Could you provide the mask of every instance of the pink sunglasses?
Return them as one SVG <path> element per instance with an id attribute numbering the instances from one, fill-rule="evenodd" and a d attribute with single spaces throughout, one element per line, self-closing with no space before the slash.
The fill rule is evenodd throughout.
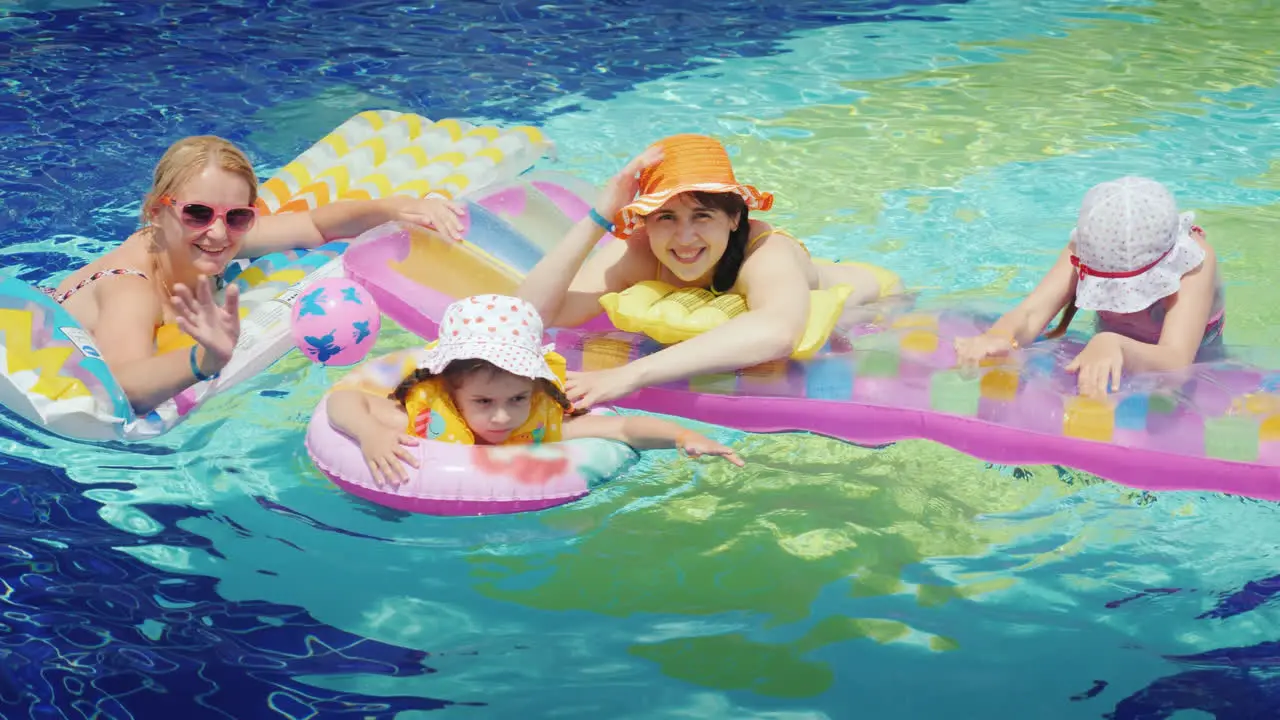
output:
<path id="1" fill-rule="evenodd" d="M 219 218 L 223 219 L 229 232 L 244 233 L 252 228 L 257 218 L 257 209 L 250 206 L 225 206 L 194 202 L 186 203 L 179 206 L 176 200 L 170 196 L 162 196 L 160 203 L 178 208 L 183 225 L 194 230 L 202 230 L 210 226 Z"/>

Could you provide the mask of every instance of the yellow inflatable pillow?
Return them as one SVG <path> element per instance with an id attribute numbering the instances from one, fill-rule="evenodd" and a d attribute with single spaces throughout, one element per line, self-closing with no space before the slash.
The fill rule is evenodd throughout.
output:
<path id="1" fill-rule="evenodd" d="M 665 282 L 653 280 L 639 283 L 621 292 L 604 294 L 599 301 L 614 325 L 624 331 L 641 333 L 661 343 L 669 345 L 686 340 L 720 325 L 746 310 L 745 298 L 736 294 L 715 295 L 703 288 L 677 288 Z M 845 301 L 854 289 L 848 285 L 840 285 L 827 289 L 811 291 L 809 319 L 804 333 L 790 356 L 795 359 L 806 359 L 813 356 L 824 346 L 843 310 Z"/>

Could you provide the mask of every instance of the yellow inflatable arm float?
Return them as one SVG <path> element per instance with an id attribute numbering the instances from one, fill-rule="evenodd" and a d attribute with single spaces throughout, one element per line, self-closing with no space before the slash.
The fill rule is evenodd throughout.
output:
<path id="1" fill-rule="evenodd" d="M 683 341 L 723 324 L 747 309 L 745 299 L 737 294 L 715 295 L 703 288 L 677 288 L 663 281 L 652 280 L 639 283 L 621 292 L 604 294 L 599 301 L 613 324 L 623 331 L 641 333 L 667 346 Z M 825 345 L 843 310 L 845 301 L 854 289 L 849 285 L 839 285 L 828 289 L 810 291 L 810 312 L 804 333 L 791 354 L 793 359 L 806 359 L 812 357 Z"/>
<path id="2" fill-rule="evenodd" d="M 408 419 L 407 433 L 427 439 L 464 444 L 476 444 L 474 435 L 439 378 L 432 378 L 418 383 L 409 391 L 405 401 L 405 408 Z M 529 417 L 508 438 L 502 445 L 540 444 L 561 441 L 564 409 L 545 393 L 538 392 L 533 399 Z M 552 350 L 543 355 L 556 377 L 558 387 L 563 388 L 567 365 L 565 358 Z M 434 341 L 426 346 L 433 347 Z"/>

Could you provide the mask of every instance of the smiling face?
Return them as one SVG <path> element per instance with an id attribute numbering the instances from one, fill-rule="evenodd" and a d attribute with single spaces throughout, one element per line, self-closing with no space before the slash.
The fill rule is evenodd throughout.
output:
<path id="1" fill-rule="evenodd" d="M 519 376 L 491 367 L 478 369 L 463 375 L 451 383 L 452 396 L 455 404 L 476 439 L 484 444 L 499 445 L 506 441 L 512 433 L 527 421 L 532 411 L 533 394 L 537 391 L 534 379 Z"/>
<path id="2" fill-rule="evenodd" d="M 215 136 L 192 136 L 177 141 L 168 149 L 155 168 L 153 186 L 143 204 L 143 221 L 155 230 L 154 242 L 169 256 L 177 280 L 186 281 L 191 274 L 219 275 L 237 254 L 247 233 L 256 221 L 257 178 L 247 157 L 230 142 Z"/>
<path id="3" fill-rule="evenodd" d="M 155 211 L 153 223 L 159 230 L 164 243 L 173 258 L 180 263 L 186 259 L 198 274 L 213 275 L 221 273 L 236 255 L 242 245 L 246 233 L 252 226 L 255 213 L 251 206 L 252 194 L 250 186 L 242 177 L 213 165 L 209 165 L 162 199 Z"/>
<path id="4" fill-rule="evenodd" d="M 645 217 L 644 222 L 651 249 L 655 256 L 675 277 L 685 282 L 704 284 L 710 280 L 718 263 L 724 255 L 732 234 L 742 221 L 744 204 L 739 197 L 730 193 L 711 194 L 686 192 L 676 195 L 659 208 Z"/>

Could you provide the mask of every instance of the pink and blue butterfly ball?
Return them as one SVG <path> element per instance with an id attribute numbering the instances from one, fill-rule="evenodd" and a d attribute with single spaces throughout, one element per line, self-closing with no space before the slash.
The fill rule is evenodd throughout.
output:
<path id="1" fill-rule="evenodd" d="M 349 280 L 341 278 L 332 278 L 319 281 L 305 288 L 294 302 L 291 318 L 292 335 L 297 348 L 312 361 L 327 366 L 348 366 L 362 361 L 375 344 L 381 327 L 381 315 L 375 300 L 364 288 Z"/>

